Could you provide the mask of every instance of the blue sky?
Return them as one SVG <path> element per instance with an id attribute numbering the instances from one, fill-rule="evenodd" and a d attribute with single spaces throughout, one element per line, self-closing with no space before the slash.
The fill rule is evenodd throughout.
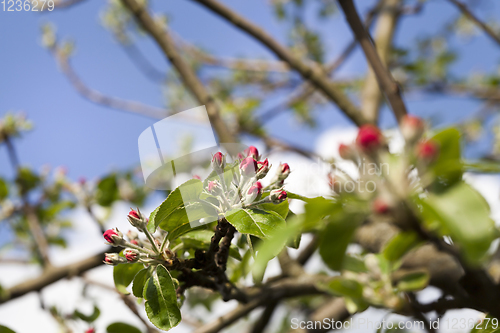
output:
<path id="1" fill-rule="evenodd" d="M 92 104 L 78 95 L 59 71 L 53 57 L 40 45 L 40 25 L 48 21 L 56 24 L 58 36 L 63 39 L 73 39 L 76 43 L 76 52 L 72 60 L 73 67 L 87 85 L 109 95 L 162 107 L 162 90 L 142 75 L 100 23 L 99 16 L 105 5 L 103 1 L 87 0 L 71 8 L 42 14 L 22 12 L 0 12 L 0 116 L 9 111 L 23 110 L 35 124 L 35 130 L 16 142 L 22 163 L 37 168 L 45 164 L 66 166 L 72 179 L 82 176 L 93 178 L 117 168 L 125 168 L 138 164 L 137 138 L 144 129 L 153 124 L 156 120 L 109 109 Z M 186 0 L 152 1 L 153 10 L 168 14 L 172 28 L 185 39 L 200 45 L 220 56 L 232 57 L 244 55 L 249 57 L 274 58 L 269 52 L 252 39 L 194 3 Z M 307 148 L 313 148 L 315 139 L 329 128 L 346 126 L 350 123 L 334 106 L 329 105 L 317 111 L 319 127 L 310 130 L 299 125 L 292 116 L 285 114 L 268 122 L 268 130 L 278 136 Z M 416 37 L 435 33 L 443 23 L 457 15 L 457 10 L 444 0 L 430 0 L 420 15 L 403 18 L 396 37 L 396 45 L 409 47 Z M 424 117 L 437 116 L 440 125 L 464 119 L 478 108 L 479 104 L 475 101 L 462 98 L 439 98 L 432 96 L 406 96 L 409 110 Z M 482 34 L 469 41 L 453 40 L 452 47 L 460 51 L 460 58 L 453 68 L 456 73 L 468 73 L 476 71 L 496 71 L 498 60 L 498 46 Z M 268 29 L 276 38 L 284 42 L 288 27 L 275 21 L 267 1 L 234 0 L 225 2 L 246 17 Z M 329 21 L 317 21 L 310 12 L 306 17 L 319 29 L 325 31 L 324 36 L 328 50 L 327 59 L 335 58 L 351 40 L 352 36 L 341 14 Z M 339 77 L 363 73 L 367 69 L 364 58 L 359 48 L 339 73 Z M 151 40 L 143 38 L 138 43 L 158 69 L 166 69 L 168 65 L 160 52 Z M 483 1 L 481 5 L 473 10 L 485 19 L 500 16 L 500 3 Z M 0 173 L 10 176 L 11 172 L 3 146 L 0 150 Z M 372 0 L 357 0 L 358 8 L 362 14 L 372 5 Z M 385 128 L 394 124 L 392 117 L 385 109 L 382 122 Z M 278 101 L 272 100 L 266 104 L 273 105 Z"/>

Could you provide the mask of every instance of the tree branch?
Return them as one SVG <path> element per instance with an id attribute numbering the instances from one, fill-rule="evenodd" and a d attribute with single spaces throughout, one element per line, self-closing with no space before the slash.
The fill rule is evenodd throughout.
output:
<path id="1" fill-rule="evenodd" d="M 220 142 L 232 143 L 237 141 L 234 134 L 230 132 L 220 115 L 220 111 L 218 106 L 213 98 L 206 90 L 202 83 L 188 64 L 184 60 L 178 52 L 173 41 L 170 36 L 152 17 L 144 7 L 135 0 L 120 0 L 123 4 L 132 14 L 138 23 L 156 42 L 163 52 L 166 57 L 177 71 L 181 79 L 186 87 L 196 99 L 201 104 L 206 106 L 207 112 L 212 125 L 217 133 Z"/>
<path id="2" fill-rule="evenodd" d="M 381 89 L 384 93 L 389 103 L 398 122 L 402 120 L 403 116 L 407 113 L 406 107 L 402 99 L 398 85 L 393 78 L 391 74 L 383 64 L 373 44 L 370 36 L 363 25 L 360 19 L 352 0 L 338 0 L 340 5 L 353 32 L 361 46 L 369 63 L 371 66 L 376 76 Z"/>
<path id="3" fill-rule="evenodd" d="M 402 0 L 384 0 L 382 7 L 381 12 L 377 21 L 376 27 L 374 44 L 382 62 L 387 68 L 388 58 L 391 50 L 393 38 L 398 19 L 400 15 L 400 7 L 402 3 Z M 366 119 L 375 125 L 378 120 L 380 107 L 383 99 L 383 95 L 378 85 L 376 75 L 370 65 L 362 92 L 362 111 Z"/>
<path id="4" fill-rule="evenodd" d="M 44 232 L 42 228 L 38 217 L 24 192 L 22 183 L 19 183 L 19 191 L 21 194 L 22 204 L 22 208 L 26 217 L 29 229 L 32 236 L 40 259 L 45 269 L 51 266 L 49 255 L 49 245 Z M 13 171 L 17 173 L 19 172 L 20 168 L 19 160 L 14 146 L 9 136 L 5 136 L 4 141 L 6 145 L 11 163 L 14 170 Z"/>
<path id="5" fill-rule="evenodd" d="M 97 91 L 87 87 L 73 70 L 69 62 L 68 56 L 63 53 L 57 44 L 50 49 L 63 73 L 67 77 L 71 84 L 79 94 L 88 100 L 96 104 L 105 106 L 117 110 L 129 112 L 156 119 L 160 119 L 168 115 L 168 111 L 165 109 L 153 107 L 133 101 L 129 101 L 107 96 Z"/>
<path id="6" fill-rule="evenodd" d="M 457 0 L 448 0 L 448 1 L 456 6 L 462 13 L 464 15 L 477 25 L 480 28 L 495 42 L 499 45 L 500 45 L 500 37 L 493 29 L 483 22 L 468 9 L 466 5 L 461 2 Z"/>
<path id="7" fill-rule="evenodd" d="M 102 265 L 105 253 L 118 252 L 120 248 L 112 247 L 103 252 L 78 262 L 64 266 L 58 267 L 51 267 L 43 272 L 41 275 L 35 278 L 21 283 L 5 290 L 5 296 L 0 298 L 0 305 L 11 300 L 17 298 L 34 291 L 39 291 L 49 285 L 67 277 L 76 276 L 98 266 Z"/>
<path id="8" fill-rule="evenodd" d="M 325 72 L 319 65 L 314 63 L 310 65 L 303 62 L 295 56 L 266 32 L 246 19 L 216 0 L 193 0 L 214 12 L 232 24 L 253 37 L 269 48 L 280 59 L 286 62 L 304 78 L 312 83 L 340 108 L 355 124 L 360 125 L 367 122 L 357 107 L 349 100 L 345 94 L 332 84 Z"/>
<path id="9" fill-rule="evenodd" d="M 291 279 L 283 279 L 269 285 L 264 285 L 261 289 L 259 287 L 257 292 L 249 302 L 245 304 L 240 304 L 237 308 L 216 320 L 201 327 L 195 330 L 194 333 L 215 333 L 230 325 L 239 319 L 245 316 L 258 307 L 272 303 L 287 298 L 309 295 L 323 294 L 323 292 L 316 287 L 317 282 L 329 280 L 327 276 L 304 276 Z"/>

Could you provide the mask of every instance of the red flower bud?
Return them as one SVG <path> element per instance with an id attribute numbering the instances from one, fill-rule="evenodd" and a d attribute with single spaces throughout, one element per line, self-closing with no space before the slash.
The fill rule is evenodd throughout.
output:
<path id="1" fill-rule="evenodd" d="M 380 198 L 377 198 L 373 201 L 372 206 L 372 211 L 377 214 L 381 214 L 380 215 L 388 213 L 390 211 L 390 207 L 388 203 L 384 200 Z"/>
<path id="2" fill-rule="evenodd" d="M 108 265 L 114 266 L 119 264 L 121 263 L 125 263 L 126 261 L 126 259 L 122 257 L 121 257 L 116 253 L 107 253 L 106 252 L 105 257 L 103 262 Z"/>
<path id="3" fill-rule="evenodd" d="M 147 225 L 148 221 L 148 219 L 143 217 L 138 211 L 132 209 L 128 214 L 127 217 L 128 220 L 131 225 L 139 230 L 143 230 Z"/>
<path id="4" fill-rule="evenodd" d="M 138 261 L 137 260 L 139 256 L 139 252 L 137 250 L 128 248 L 130 249 L 125 249 L 123 253 L 127 261 L 132 262 Z"/>
<path id="5" fill-rule="evenodd" d="M 269 168 L 269 164 L 267 157 L 264 161 L 261 161 L 257 162 L 258 171 L 257 172 L 257 178 L 261 179 L 265 177 L 269 171 L 270 167 Z"/>
<path id="6" fill-rule="evenodd" d="M 278 204 L 284 201 L 287 197 L 287 192 L 281 189 L 279 189 L 271 191 L 269 197 L 272 203 Z"/>
<path id="7" fill-rule="evenodd" d="M 114 263 L 112 259 L 108 256 L 106 254 L 104 261 L 106 264 L 113 265 Z"/>
<path id="8" fill-rule="evenodd" d="M 438 144 L 430 140 L 426 140 L 419 143 L 416 148 L 416 154 L 418 158 L 422 159 L 427 162 L 433 161 L 437 156 L 438 154 L 439 149 Z"/>
<path id="9" fill-rule="evenodd" d="M 376 126 L 369 124 L 360 127 L 358 133 L 356 140 L 356 144 L 364 151 L 368 153 L 373 151 L 377 149 L 381 146 L 383 142 L 383 138 L 382 134 Z"/>
<path id="10" fill-rule="evenodd" d="M 95 329 L 94 328 L 90 328 L 86 330 L 85 333 L 95 333 Z"/>
<path id="11" fill-rule="evenodd" d="M 283 163 L 282 165 L 281 163 L 278 169 L 278 178 L 279 180 L 283 180 L 287 178 L 289 175 L 291 171 L 289 166 L 287 163 Z"/>
<path id="12" fill-rule="evenodd" d="M 251 146 L 243 151 L 246 156 L 247 157 L 251 156 L 252 157 L 255 159 L 259 159 L 259 153 L 256 147 L 252 146 Z"/>
<path id="13" fill-rule="evenodd" d="M 141 218 L 137 211 L 136 211 L 132 209 L 128 214 L 129 217 L 132 217 L 137 219 L 141 219 Z"/>
<path id="14" fill-rule="evenodd" d="M 257 195 L 261 194 L 263 186 L 262 185 L 260 182 L 256 182 L 255 184 L 251 186 L 247 193 L 248 194 L 257 194 Z"/>
<path id="15" fill-rule="evenodd" d="M 212 161 L 212 168 L 217 172 L 223 172 L 223 171 L 225 167 L 225 156 L 220 152 L 218 152 L 213 156 Z"/>
<path id="16" fill-rule="evenodd" d="M 422 119 L 418 117 L 410 115 L 405 115 L 402 120 L 400 129 L 403 136 L 407 142 L 415 142 L 420 139 L 424 131 L 425 125 Z"/>
<path id="17" fill-rule="evenodd" d="M 217 183 L 216 181 L 210 181 L 208 184 L 207 188 L 208 192 L 212 193 L 216 188 L 218 184 Z"/>
<path id="18" fill-rule="evenodd" d="M 114 230 L 112 229 L 108 229 L 103 235 L 104 238 L 108 243 L 113 244 L 114 244 L 115 241 L 113 236 L 118 237 L 119 237 L 118 233 Z"/>
<path id="19" fill-rule="evenodd" d="M 342 159 L 347 160 L 355 160 L 357 156 L 357 153 L 355 149 L 352 145 L 340 144 L 339 147 L 339 155 Z"/>
<path id="20" fill-rule="evenodd" d="M 247 176 L 251 176 L 255 175 L 257 168 L 257 162 L 253 157 L 249 156 L 242 160 L 240 164 L 240 169 L 243 175 Z"/>

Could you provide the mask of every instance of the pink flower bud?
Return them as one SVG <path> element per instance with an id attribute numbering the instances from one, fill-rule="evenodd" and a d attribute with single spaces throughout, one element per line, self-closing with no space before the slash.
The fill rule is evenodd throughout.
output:
<path id="1" fill-rule="evenodd" d="M 90 328 L 86 330 L 85 333 L 95 333 L 95 329 L 94 328 Z"/>
<path id="2" fill-rule="evenodd" d="M 217 181 L 211 181 L 208 183 L 207 190 L 210 193 L 215 193 L 216 189 L 217 191 L 218 185 Z"/>
<path id="3" fill-rule="evenodd" d="M 244 155 L 245 153 L 246 157 L 252 157 L 257 160 L 259 159 L 259 153 L 256 147 L 254 146 L 250 146 L 250 147 L 244 150 Z"/>
<path id="4" fill-rule="evenodd" d="M 126 261 L 126 259 L 121 257 L 116 253 L 107 253 L 106 252 L 105 257 L 103 262 L 108 265 L 114 266 L 119 264 L 121 263 L 125 263 Z"/>
<path id="5" fill-rule="evenodd" d="M 147 225 L 148 221 L 148 219 L 143 217 L 138 211 L 132 209 L 128 214 L 127 217 L 128 220 L 131 225 L 139 230 L 143 230 Z"/>
<path id="6" fill-rule="evenodd" d="M 141 219 L 141 218 L 138 213 L 138 212 L 132 209 L 128 214 L 129 217 L 133 217 L 137 219 Z"/>
<path id="7" fill-rule="evenodd" d="M 108 229 L 103 235 L 104 239 L 111 245 L 116 246 L 122 245 L 121 244 L 123 240 L 123 235 L 116 229 Z"/>
<path id="8" fill-rule="evenodd" d="M 249 204 L 256 200 L 259 200 L 261 196 L 263 187 L 261 183 L 259 182 L 257 182 L 251 186 L 247 192 L 246 196 L 245 197 L 245 201 L 248 205 Z"/>
<path id="9" fill-rule="evenodd" d="M 437 157 L 439 149 L 438 144 L 430 140 L 426 140 L 419 143 L 416 148 L 416 153 L 417 157 L 425 161 L 426 162 L 431 162 Z"/>
<path id="10" fill-rule="evenodd" d="M 277 171 L 277 175 L 279 180 L 285 180 L 289 175 L 291 171 L 289 165 L 286 163 L 282 163 L 284 164 L 280 164 Z"/>
<path id="11" fill-rule="evenodd" d="M 248 176 L 250 177 L 255 175 L 257 168 L 257 162 L 253 157 L 249 156 L 242 160 L 240 164 L 240 168 L 242 175 Z"/>
<path id="12" fill-rule="evenodd" d="M 263 186 L 262 185 L 260 182 L 256 182 L 255 184 L 251 186 L 247 193 L 248 194 L 261 194 Z"/>
<path id="13" fill-rule="evenodd" d="M 134 245 L 139 246 L 139 243 L 137 239 L 132 239 L 131 238 L 130 243 Z"/>
<path id="14" fill-rule="evenodd" d="M 403 137 L 407 142 L 412 143 L 418 141 L 421 137 L 425 129 L 425 125 L 422 119 L 418 117 L 410 115 L 405 115 L 402 120 L 400 129 Z"/>
<path id="15" fill-rule="evenodd" d="M 218 152 L 213 156 L 212 161 L 212 166 L 213 170 L 214 170 L 219 173 L 219 172 L 223 172 L 223 171 L 225 167 L 225 156 L 220 152 Z"/>
<path id="16" fill-rule="evenodd" d="M 327 175 L 329 185 L 332 191 L 338 194 L 342 193 L 343 180 L 335 175 L 331 173 Z"/>
<path id="17" fill-rule="evenodd" d="M 271 191 L 269 197 L 272 203 L 273 202 L 274 204 L 278 204 L 286 200 L 287 196 L 287 192 L 281 189 L 279 189 Z"/>
<path id="18" fill-rule="evenodd" d="M 200 176 L 196 175 L 192 175 L 194 176 L 191 178 L 201 180 Z"/>
<path id="19" fill-rule="evenodd" d="M 128 262 L 134 262 L 138 260 L 140 254 L 138 250 L 128 248 L 126 249 L 125 249 L 123 253 L 125 257 Z"/>
<path id="20" fill-rule="evenodd" d="M 263 161 L 261 161 L 257 162 L 257 167 L 258 169 L 257 174 L 257 178 L 260 179 L 264 178 L 266 176 L 270 169 L 268 160 L 267 158 Z"/>
<path id="21" fill-rule="evenodd" d="M 356 160 L 357 156 L 357 154 L 356 150 L 352 145 L 340 144 L 339 147 L 339 154 L 342 159 L 347 160 Z"/>
<path id="22" fill-rule="evenodd" d="M 369 124 L 360 127 L 357 135 L 356 142 L 357 146 L 366 153 L 372 152 L 380 147 L 383 143 L 383 138 L 382 134 L 376 126 Z"/>
<path id="23" fill-rule="evenodd" d="M 372 203 L 372 211 L 376 214 L 382 215 L 387 213 L 390 211 L 390 207 L 388 203 L 384 200 L 381 198 L 376 198 Z"/>

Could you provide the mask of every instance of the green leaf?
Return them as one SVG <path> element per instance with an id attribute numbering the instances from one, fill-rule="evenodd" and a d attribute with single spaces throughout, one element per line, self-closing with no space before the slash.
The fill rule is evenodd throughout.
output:
<path id="1" fill-rule="evenodd" d="M 337 296 L 343 296 L 345 301 L 347 310 L 352 314 L 359 311 L 363 311 L 370 305 L 363 299 L 363 285 L 356 281 L 339 276 L 329 281 L 326 285 L 320 285 L 319 287 Z"/>
<path id="2" fill-rule="evenodd" d="M 382 252 L 386 259 L 393 262 L 398 260 L 409 251 L 419 244 L 419 239 L 417 234 L 413 232 L 401 232 L 394 236 L 385 246 Z"/>
<path id="3" fill-rule="evenodd" d="M 257 209 L 235 209 L 237 210 L 232 210 L 226 213 L 226 218 L 240 233 L 253 235 L 257 237 L 265 239 L 271 234 L 273 230 L 284 227 L 285 221 L 278 213 L 271 211 L 265 211 Z"/>
<path id="4" fill-rule="evenodd" d="M 289 222 L 285 228 L 279 228 L 272 230 L 267 239 L 262 241 L 256 248 L 257 253 L 254 264 L 252 268 L 252 274 L 255 281 L 262 281 L 268 262 L 280 253 L 286 245 L 300 233 L 301 229 L 301 225 L 300 221 L 296 219 L 295 221 Z"/>
<path id="5" fill-rule="evenodd" d="M 133 280 L 136 274 L 144 268 L 141 263 L 134 263 L 132 264 L 121 264 L 114 266 L 113 271 L 113 277 L 116 289 L 122 293 L 127 295 L 129 293 L 126 288 L 128 287 Z"/>
<path id="6" fill-rule="evenodd" d="M 365 264 L 363 260 L 355 256 L 351 255 L 346 255 L 344 258 L 342 266 L 343 270 L 360 273 L 363 272 L 367 272 L 367 269 Z"/>
<path id="7" fill-rule="evenodd" d="M 426 272 L 415 272 L 406 275 L 401 278 L 397 284 L 397 288 L 401 291 L 418 291 L 423 289 L 428 286 L 430 275 Z"/>
<path id="8" fill-rule="evenodd" d="M 181 320 L 181 315 L 177 301 L 176 290 L 170 274 L 164 266 L 158 265 L 156 270 L 148 280 L 144 290 L 144 297 L 146 301 L 145 306 L 146 312 L 148 317 L 153 324 L 160 329 L 165 330 L 169 330 L 179 324 Z"/>
<path id="9" fill-rule="evenodd" d="M 168 239 L 172 240 L 189 231 L 193 229 L 190 223 L 200 219 L 208 216 L 208 215 L 202 204 L 199 202 L 192 203 L 188 203 L 186 207 L 181 207 L 172 211 L 167 218 L 162 221 L 159 225 L 160 229 L 168 232 Z"/>
<path id="10" fill-rule="evenodd" d="M 0 333 L 14 333 L 16 332 L 4 326 L 0 325 Z"/>
<path id="11" fill-rule="evenodd" d="M 179 186 L 168 195 L 167 199 L 160 204 L 151 214 L 149 219 L 148 228 L 149 232 L 155 232 L 158 226 L 163 223 L 169 223 L 167 221 L 174 212 L 193 201 L 197 201 L 203 189 L 203 183 L 197 179 L 191 179 Z"/>
<path id="12" fill-rule="evenodd" d="M 438 229 L 442 235 L 449 235 L 453 240 L 461 248 L 466 260 L 473 264 L 479 264 L 487 252 L 493 240 L 498 237 L 494 222 L 490 217 L 490 210 L 486 201 L 479 193 L 466 183 L 462 182 L 452 187 L 445 192 L 438 194 L 429 193 L 426 199 L 417 199 L 422 209 L 422 217 L 428 226 L 438 226 Z"/>
<path id="13" fill-rule="evenodd" d="M 107 328 L 107 333 L 141 333 L 141 331 L 137 328 L 131 325 L 125 323 L 119 322 L 118 322 L 110 324 Z"/>
<path id="14" fill-rule="evenodd" d="M 463 169 L 463 165 L 461 159 L 460 132 L 455 128 L 448 128 L 438 133 L 432 137 L 432 140 L 439 144 L 439 153 L 438 157 L 432 166 L 432 170 L 437 178 L 437 183 L 435 184 L 435 188 L 441 190 L 451 186 L 462 179 Z"/>
<path id="15" fill-rule="evenodd" d="M 357 228 L 363 222 L 364 215 L 348 213 L 340 211 L 330 217 L 330 221 L 321 234 L 319 249 L 319 252 L 324 262 L 333 270 L 339 270 L 342 268 L 346 250 Z"/>
<path id="16" fill-rule="evenodd" d="M 138 272 L 135 276 L 133 280 L 132 287 L 132 292 L 135 297 L 141 298 L 143 297 L 143 293 L 144 287 L 151 274 L 149 269 L 142 269 L 142 270 Z"/>
<path id="17" fill-rule="evenodd" d="M 99 307 L 95 306 L 92 314 L 90 315 L 86 315 L 82 313 L 77 310 L 74 311 L 73 316 L 82 320 L 90 323 L 94 321 L 99 317 L 100 313 Z"/>
<path id="18" fill-rule="evenodd" d="M 40 182 L 40 177 L 37 175 L 30 169 L 26 167 L 22 167 L 18 169 L 18 172 L 15 180 L 16 184 L 20 187 L 21 196 L 27 193 L 31 190 L 35 188 Z"/>
<path id="19" fill-rule="evenodd" d="M 336 295 L 341 296 L 346 296 L 351 298 L 358 299 L 363 297 L 363 286 L 357 281 L 338 276 L 331 279 L 325 286 L 326 290 Z"/>
<path id="20" fill-rule="evenodd" d="M 7 196 L 8 198 L 9 190 L 7 183 L 4 179 L 0 177 L 0 200 L 4 200 Z"/>
<path id="21" fill-rule="evenodd" d="M 102 206 L 107 207 L 111 206 L 113 202 L 119 199 L 119 194 L 118 187 L 117 178 L 116 174 L 112 174 L 100 180 L 97 186 L 95 197 L 98 204 Z"/>

